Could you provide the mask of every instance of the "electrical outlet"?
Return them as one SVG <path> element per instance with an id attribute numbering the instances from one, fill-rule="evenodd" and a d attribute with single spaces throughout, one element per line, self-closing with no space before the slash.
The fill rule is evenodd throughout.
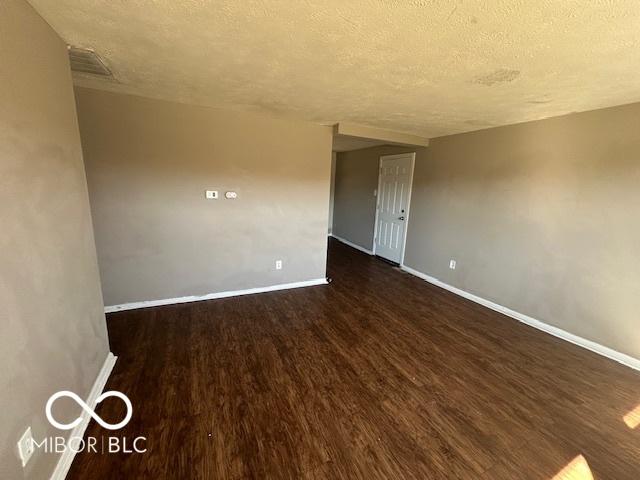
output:
<path id="1" fill-rule="evenodd" d="M 208 199 L 218 199 L 218 191 L 210 190 L 206 190 L 205 195 L 207 200 Z"/>
<path id="2" fill-rule="evenodd" d="M 282 268 L 282 260 L 278 260 L 275 262 L 275 266 L 276 270 L 281 270 Z"/>
<path id="3" fill-rule="evenodd" d="M 28 427 L 18 442 L 18 450 L 21 461 L 23 468 L 27 464 L 34 452 L 33 439 L 31 429 L 32 428 Z"/>
<path id="4" fill-rule="evenodd" d="M 454 259 L 450 260 L 449 268 L 453 270 L 457 269 L 456 268 L 456 260 L 452 260 Z"/>

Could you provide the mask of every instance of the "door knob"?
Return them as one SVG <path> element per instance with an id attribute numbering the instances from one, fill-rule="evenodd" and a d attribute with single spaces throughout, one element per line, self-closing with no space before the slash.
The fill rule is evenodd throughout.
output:
<path id="1" fill-rule="evenodd" d="M 399 220 L 405 220 L 405 217 L 403 216 L 398 217 Z"/>

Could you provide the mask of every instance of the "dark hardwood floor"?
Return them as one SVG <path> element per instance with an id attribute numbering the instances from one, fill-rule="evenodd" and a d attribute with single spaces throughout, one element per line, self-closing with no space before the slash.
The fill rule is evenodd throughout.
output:
<path id="1" fill-rule="evenodd" d="M 449 293 L 332 240 L 329 253 L 330 285 L 110 314 L 108 320 L 112 351 L 120 357 L 106 387 L 127 393 L 135 408 L 130 425 L 117 432 L 108 432 L 92 421 L 88 435 L 147 436 L 146 454 L 78 454 L 68 479 L 241 479 L 245 478 L 274 479 L 551 479 L 564 469 L 565 478 L 586 480 L 589 469 L 594 479 L 635 480 L 640 479 L 640 426 L 632 430 L 622 418 L 640 404 L 640 374 L 632 370 Z M 96 410 L 104 418 L 117 423 L 123 416 L 120 401 L 111 399 Z M 579 465 L 572 475 L 566 466 Z"/>

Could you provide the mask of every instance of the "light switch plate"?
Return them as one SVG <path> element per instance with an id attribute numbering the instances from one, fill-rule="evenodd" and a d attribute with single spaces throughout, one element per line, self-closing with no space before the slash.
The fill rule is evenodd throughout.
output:
<path id="1" fill-rule="evenodd" d="M 21 437 L 18 443 L 18 450 L 21 461 L 23 468 L 27 464 L 34 452 L 33 439 L 31 429 L 32 428 L 28 427 Z"/>

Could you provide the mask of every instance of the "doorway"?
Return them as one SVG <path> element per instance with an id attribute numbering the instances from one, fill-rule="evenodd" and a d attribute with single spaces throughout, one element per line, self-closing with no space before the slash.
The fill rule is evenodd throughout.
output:
<path id="1" fill-rule="evenodd" d="M 402 265 L 403 263 L 410 206 L 411 190 L 415 160 L 415 153 L 381 156 L 379 164 L 379 177 L 377 195 L 374 237 L 374 254 L 395 264 Z"/>

